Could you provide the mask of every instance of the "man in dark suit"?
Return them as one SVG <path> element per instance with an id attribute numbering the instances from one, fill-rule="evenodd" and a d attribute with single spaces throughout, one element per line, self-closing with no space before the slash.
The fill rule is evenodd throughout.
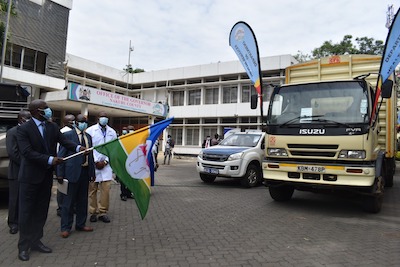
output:
<path id="1" fill-rule="evenodd" d="M 31 115 L 29 111 L 23 110 L 18 113 L 18 125 L 14 127 L 7 131 L 6 140 L 6 147 L 9 158 L 8 174 L 9 184 L 9 194 L 8 217 L 8 225 L 10 229 L 9 232 L 12 234 L 16 234 L 18 231 L 18 198 L 19 188 L 18 177 L 20 165 L 20 153 L 18 148 L 17 139 L 17 127 L 18 127 L 30 119 Z"/>
<path id="2" fill-rule="evenodd" d="M 66 238 L 70 235 L 72 227 L 74 211 L 74 205 L 76 208 L 76 214 L 75 229 L 78 231 L 92 232 L 93 228 L 86 225 L 88 210 L 88 195 L 89 181 L 95 181 L 95 172 L 93 154 L 92 152 L 87 155 L 79 155 L 67 160 L 63 163 L 57 166 L 57 175 L 58 182 L 62 184 L 64 178 L 68 180 L 68 191 L 67 195 L 64 195 L 61 207 L 61 237 Z M 92 147 L 92 139 L 90 135 L 85 132 L 88 125 L 86 117 L 80 113 L 76 118 L 76 129 L 64 133 L 65 138 L 66 138 L 80 144 L 85 147 Z M 73 154 L 73 152 L 69 151 L 61 145 L 57 157 L 64 158 Z"/>
<path id="3" fill-rule="evenodd" d="M 18 178 L 20 187 L 19 202 L 19 231 L 20 235 L 18 243 L 18 247 L 19 251 L 18 258 L 23 261 L 29 260 L 29 249 L 36 250 L 43 253 L 50 253 L 53 251 L 41 242 L 43 235 L 43 230 L 47 217 L 53 181 L 53 176 L 54 166 L 63 162 L 62 158 L 56 157 L 57 141 L 69 150 L 76 151 L 85 150 L 86 148 L 71 141 L 66 139 L 60 131 L 57 124 L 48 121 L 52 116 L 52 112 L 44 100 L 39 99 L 32 101 L 29 105 L 29 110 L 33 118 L 26 123 L 18 127 L 17 134 L 17 139 L 21 157 L 21 164 Z"/>

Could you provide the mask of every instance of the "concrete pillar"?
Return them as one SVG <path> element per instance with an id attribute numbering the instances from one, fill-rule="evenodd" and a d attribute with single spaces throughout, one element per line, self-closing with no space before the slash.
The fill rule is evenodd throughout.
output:
<path id="1" fill-rule="evenodd" d="M 80 113 L 87 117 L 88 117 L 88 104 L 86 103 L 82 103 L 81 106 L 81 111 Z"/>

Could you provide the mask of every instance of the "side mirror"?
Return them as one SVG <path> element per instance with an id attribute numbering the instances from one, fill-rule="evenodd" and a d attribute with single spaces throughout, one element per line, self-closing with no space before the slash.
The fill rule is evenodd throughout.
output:
<path id="1" fill-rule="evenodd" d="M 391 80 L 387 80 L 382 84 L 381 93 L 381 97 L 385 99 L 390 98 L 392 94 L 393 86 L 393 81 Z"/>
<path id="2" fill-rule="evenodd" d="M 258 95 L 251 95 L 251 109 L 256 109 L 257 107 Z"/>

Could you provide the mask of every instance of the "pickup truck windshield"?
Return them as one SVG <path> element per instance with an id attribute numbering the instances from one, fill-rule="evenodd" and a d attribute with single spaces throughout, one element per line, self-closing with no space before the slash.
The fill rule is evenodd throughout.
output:
<path id="1" fill-rule="evenodd" d="M 364 81 L 341 81 L 337 82 L 327 82 L 304 84 L 285 86 L 276 89 L 271 97 L 271 102 L 268 113 L 267 124 L 289 126 L 295 124 L 323 124 L 328 125 L 330 124 L 338 126 L 352 124 L 367 123 L 369 119 L 368 112 L 369 108 L 368 95 Z"/>
<path id="2" fill-rule="evenodd" d="M 261 137 L 261 134 L 232 134 L 220 142 L 219 145 L 224 146 L 232 146 L 251 147 L 255 147 L 259 141 Z"/>

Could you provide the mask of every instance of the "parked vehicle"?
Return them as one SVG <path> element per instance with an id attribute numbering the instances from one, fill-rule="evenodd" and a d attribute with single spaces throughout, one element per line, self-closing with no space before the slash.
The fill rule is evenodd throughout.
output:
<path id="1" fill-rule="evenodd" d="M 264 141 L 265 133 L 261 132 L 235 132 L 223 140 L 217 145 L 202 150 L 199 154 L 197 160 L 197 170 L 200 174 L 200 178 L 206 183 L 212 183 L 218 177 L 241 179 L 241 184 L 246 187 L 253 187 L 259 185 L 262 181 L 262 162 L 264 155 Z"/>
<path id="2" fill-rule="evenodd" d="M 10 84 L 0 83 L 0 150 L 0 191 L 8 191 L 8 169 L 9 159 L 8 154 L 6 150 L 6 134 L 7 130 L 18 124 L 17 116 L 19 112 L 24 109 L 27 109 L 30 94 L 26 87 L 22 87 L 21 85 Z"/>
<path id="3" fill-rule="evenodd" d="M 291 66 L 286 69 L 286 84 L 276 88 L 272 94 L 266 121 L 267 129 L 265 154 L 267 159 L 263 164 L 264 178 L 272 198 L 277 201 L 290 200 L 295 189 L 312 191 L 335 190 L 344 190 L 363 195 L 364 210 L 371 212 L 380 212 L 385 187 L 392 187 L 395 168 L 396 140 L 396 113 L 397 97 L 393 81 L 388 81 L 382 87 L 382 105 L 379 111 L 377 123 L 373 123 L 374 119 L 373 108 L 375 97 L 375 88 L 381 60 L 381 56 L 363 55 L 343 55 L 323 58 Z"/>

